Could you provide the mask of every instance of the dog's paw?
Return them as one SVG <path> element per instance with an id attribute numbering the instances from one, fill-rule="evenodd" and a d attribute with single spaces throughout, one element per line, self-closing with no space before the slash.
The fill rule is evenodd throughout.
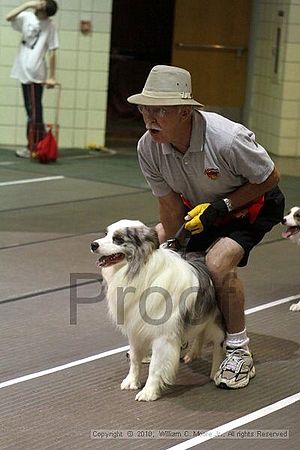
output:
<path id="1" fill-rule="evenodd" d="M 201 355 L 200 351 L 199 353 L 195 352 L 188 352 L 183 358 L 183 362 L 186 364 L 188 364 L 195 360 L 200 358 Z"/>
<path id="2" fill-rule="evenodd" d="M 291 305 L 289 309 L 292 311 L 300 311 L 300 300 L 299 302 Z"/>
<path id="3" fill-rule="evenodd" d="M 160 396 L 159 390 L 155 389 L 147 388 L 145 387 L 136 395 L 135 400 L 140 401 L 152 401 L 157 400 Z"/>
<path id="4" fill-rule="evenodd" d="M 189 354 L 187 354 L 183 357 L 183 361 L 185 364 L 189 364 L 193 360 Z"/>
<path id="5" fill-rule="evenodd" d="M 132 378 L 128 376 L 122 381 L 121 386 L 121 390 L 137 390 L 141 387 L 141 383 L 139 381 Z"/>

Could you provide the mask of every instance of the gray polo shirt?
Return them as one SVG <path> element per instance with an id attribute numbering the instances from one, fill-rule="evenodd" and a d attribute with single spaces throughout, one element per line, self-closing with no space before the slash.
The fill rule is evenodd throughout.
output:
<path id="1" fill-rule="evenodd" d="M 158 144 L 151 137 L 150 133 L 146 132 L 138 142 L 138 156 L 141 169 L 154 195 L 158 197 L 162 197 L 173 191 L 184 196 L 193 206 L 205 202 L 211 202 L 224 197 L 247 182 L 260 184 L 265 181 L 274 169 L 274 164 L 265 149 L 255 141 L 255 134 L 242 125 L 231 121 L 218 114 L 194 110 L 190 146 L 185 154 L 178 152 L 169 144 Z"/>

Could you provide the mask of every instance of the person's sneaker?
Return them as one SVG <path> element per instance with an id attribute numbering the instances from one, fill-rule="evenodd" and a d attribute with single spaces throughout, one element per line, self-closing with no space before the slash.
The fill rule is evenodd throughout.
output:
<path id="1" fill-rule="evenodd" d="M 250 352 L 243 348 L 232 348 L 226 347 L 226 358 L 221 364 L 219 369 L 216 373 L 214 377 L 214 381 L 216 385 L 221 388 L 235 389 L 242 388 L 248 385 L 250 379 L 255 376 L 255 369 L 252 356 Z"/>
<path id="2" fill-rule="evenodd" d="M 180 355 L 180 359 L 182 359 L 184 357 L 187 352 L 188 347 L 189 345 L 187 341 L 182 341 L 181 346 Z M 151 358 L 151 350 L 148 355 L 145 356 L 142 360 L 142 364 L 150 364 Z M 126 356 L 129 360 L 130 359 L 130 350 L 126 352 Z"/>
<path id="3" fill-rule="evenodd" d="M 30 150 L 26 148 L 21 148 L 23 149 L 16 150 L 16 156 L 20 157 L 21 158 L 31 158 L 31 154 Z"/>

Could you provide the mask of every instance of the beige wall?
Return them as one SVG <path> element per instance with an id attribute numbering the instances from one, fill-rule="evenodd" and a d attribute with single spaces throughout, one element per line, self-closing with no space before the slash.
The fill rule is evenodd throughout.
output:
<path id="1" fill-rule="evenodd" d="M 255 27 L 256 25 L 253 63 L 251 97 L 249 118 L 247 125 L 256 132 L 257 138 L 271 153 L 281 156 L 300 156 L 300 0 L 256 0 L 256 5 Z M 281 43 L 279 55 L 278 75 L 274 73 L 276 38 L 277 28 L 281 28 Z M 278 11 L 283 11 L 283 18 L 278 15 Z"/>
<path id="2" fill-rule="evenodd" d="M 62 83 L 62 90 L 61 107 L 59 120 L 60 126 L 60 146 L 67 148 L 82 147 L 90 143 L 104 146 L 105 136 L 107 91 L 108 81 L 112 0 L 58 0 L 59 11 L 53 19 L 57 26 L 59 32 L 60 48 L 57 53 L 57 80 Z M 11 0 L 1 0 L 0 13 L 1 17 L 0 38 L 0 145 L 25 145 L 25 115 L 20 87 L 18 82 L 10 78 L 9 74 L 20 39 L 20 34 L 12 29 L 10 24 L 5 21 L 5 16 L 9 10 L 22 2 Z M 55 92 L 45 90 L 44 100 L 45 122 L 52 122 L 54 118 Z M 83 35 L 79 30 L 80 20 L 92 20 L 92 31 L 91 35 Z"/>
<path id="3" fill-rule="evenodd" d="M 300 0 L 253 0 L 256 12 L 253 23 L 255 32 L 253 62 L 251 69 L 251 80 L 248 94 L 249 100 L 246 124 L 256 132 L 257 138 L 272 154 L 286 156 L 300 156 Z M 58 0 L 60 10 L 53 20 L 58 24 L 60 42 L 60 48 L 58 52 L 58 62 L 57 77 L 63 86 L 60 117 L 60 147 L 82 147 L 90 143 L 104 145 L 105 137 L 106 109 L 109 61 L 112 0 Z M 25 116 L 21 91 L 18 82 L 10 78 L 9 75 L 20 37 L 5 20 L 6 13 L 20 2 L 13 0 L 1 0 L 0 7 L 1 26 L 0 31 L 0 145 L 25 145 Z M 46 123 L 53 121 L 54 113 L 55 96 L 53 91 L 45 91 L 44 103 Z M 274 51 L 277 27 L 282 28 L 282 37 L 279 58 L 279 71 L 277 77 L 274 73 Z M 87 36 L 82 35 L 79 30 L 79 21 L 92 19 L 93 33 Z M 280 9 L 285 13 L 283 19 L 278 16 Z"/>

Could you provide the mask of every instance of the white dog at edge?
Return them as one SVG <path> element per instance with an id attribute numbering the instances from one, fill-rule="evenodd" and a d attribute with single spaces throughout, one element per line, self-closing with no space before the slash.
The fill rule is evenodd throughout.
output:
<path id="1" fill-rule="evenodd" d="M 292 207 L 288 214 L 283 218 L 282 223 L 284 225 L 287 227 L 286 231 L 282 233 L 282 236 L 287 239 L 291 240 L 291 241 L 300 245 L 300 207 L 294 206 L 296 207 Z M 300 300 L 299 302 L 291 305 L 290 308 L 291 311 L 300 311 Z"/>
<path id="2" fill-rule="evenodd" d="M 223 358 L 223 348 L 224 332 L 219 311 L 216 304 L 214 288 L 203 262 L 198 270 L 172 250 L 159 248 L 158 236 L 154 229 L 149 228 L 139 221 L 122 220 L 108 227 L 106 236 L 91 243 L 91 250 L 99 255 L 97 266 L 101 268 L 103 277 L 107 284 L 107 298 L 110 315 L 118 327 L 129 338 L 130 352 L 130 371 L 121 384 L 121 389 L 136 390 L 141 389 L 140 373 L 142 358 L 152 349 L 152 353 L 148 378 L 144 387 L 134 398 L 139 401 L 150 401 L 158 399 L 166 386 L 174 384 L 180 357 L 180 349 L 182 338 L 193 343 L 185 358 L 186 363 L 200 356 L 202 344 L 207 341 L 213 341 L 213 361 L 210 375 L 212 380 Z"/>

